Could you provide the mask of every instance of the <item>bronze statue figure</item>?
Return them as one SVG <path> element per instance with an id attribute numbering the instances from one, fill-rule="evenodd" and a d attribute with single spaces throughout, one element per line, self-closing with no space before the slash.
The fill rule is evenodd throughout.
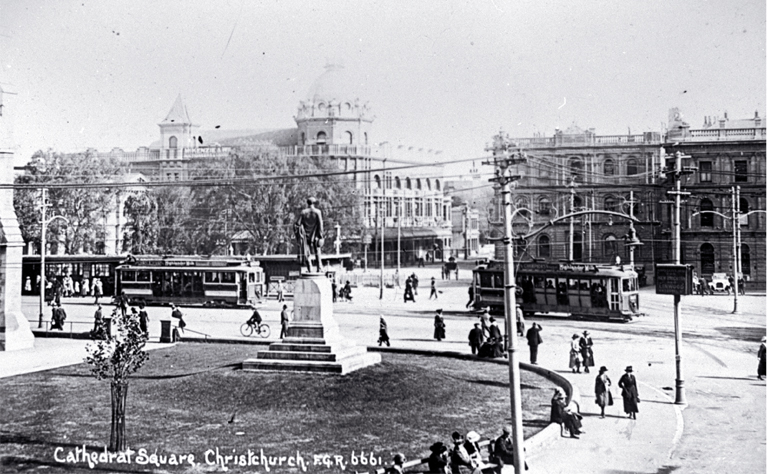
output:
<path id="1" fill-rule="evenodd" d="M 314 254 L 317 261 L 317 273 L 322 272 L 321 249 L 324 243 L 323 234 L 323 224 L 321 211 L 315 207 L 317 201 L 314 197 L 307 200 L 309 207 L 303 210 L 298 219 L 294 225 L 294 229 L 299 246 L 299 260 L 302 265 L 306 262 L 308 271 L 312 273 L 312 255 Z"/>

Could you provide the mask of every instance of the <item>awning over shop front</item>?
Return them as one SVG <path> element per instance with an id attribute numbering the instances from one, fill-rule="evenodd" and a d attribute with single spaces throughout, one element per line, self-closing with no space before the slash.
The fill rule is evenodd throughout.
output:
<path id="1" fill-rule="evenodd" d="M 452 232 L 450 228 L 426 227 L 402 227 L 400 230 L 400 236 L 401 240 L 430 239 L 448 239 L 452 237 Z M 398 229 L 395 227 L 388 227 L 384 229 L 384 240 L 392 240 L 397 239 L 398 233 Z M 378 235 L 380 239 L 380 234 L 376 234 L 376 229 L 368 229 L 367 232 L 373 236 Z M 382 232 L 380 228 L 378 232 Z"/>

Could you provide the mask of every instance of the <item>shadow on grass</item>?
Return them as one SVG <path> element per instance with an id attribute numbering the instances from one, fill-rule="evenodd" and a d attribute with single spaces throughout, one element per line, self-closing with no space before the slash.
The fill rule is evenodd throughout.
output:
<path id="1" fill-rule="evenodd" d="M 488 386 L 503 388 L 509 388 L 509 382 L 502 382 L 493 380 L 469 379 L 461 379 L 467 382 Z M 527 385 L 521 383 L 521 389 L 538 389 L 541 388 L 537 386 Z"/>
<path id="2" fill-rule="evenodd" d="M 174 374 L 135 376 L 137 375 L 128 376 L 129 380 L 165 380 L 183 378 L 189 377 L 217 370 L 226 369 L 228 368 L 234 370 L 240 369 L 242 363 L 232 363 L 229 364 L 208 368 L 196 371 Z M 50 371 L 46 373 L 52 376 L 75 378 L 93 378 L 94 376 L 89 373 L 79 373 Z"/>

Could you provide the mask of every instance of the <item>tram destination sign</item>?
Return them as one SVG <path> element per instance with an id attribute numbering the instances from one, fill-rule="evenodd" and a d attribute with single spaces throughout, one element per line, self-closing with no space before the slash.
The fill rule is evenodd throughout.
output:
<path id="1" fill-rule="evenodd" d="M 693 268 L 691 265 L 671 264 L 656 264 L 655 269 L 656 294 L 677 295 L 689 295 L 693 294 Z"/>

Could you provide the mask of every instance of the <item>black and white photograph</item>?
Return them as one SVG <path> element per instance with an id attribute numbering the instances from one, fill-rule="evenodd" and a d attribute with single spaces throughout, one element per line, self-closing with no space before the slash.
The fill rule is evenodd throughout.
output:
<path id="1" fill-rule="evenodd" d="M 0 473 L 240 473 L 631 474 L 766 473 L 766 2 L 756 0 L 623 2 L 608 0 L 282 1 L 0 0 Z"/>

